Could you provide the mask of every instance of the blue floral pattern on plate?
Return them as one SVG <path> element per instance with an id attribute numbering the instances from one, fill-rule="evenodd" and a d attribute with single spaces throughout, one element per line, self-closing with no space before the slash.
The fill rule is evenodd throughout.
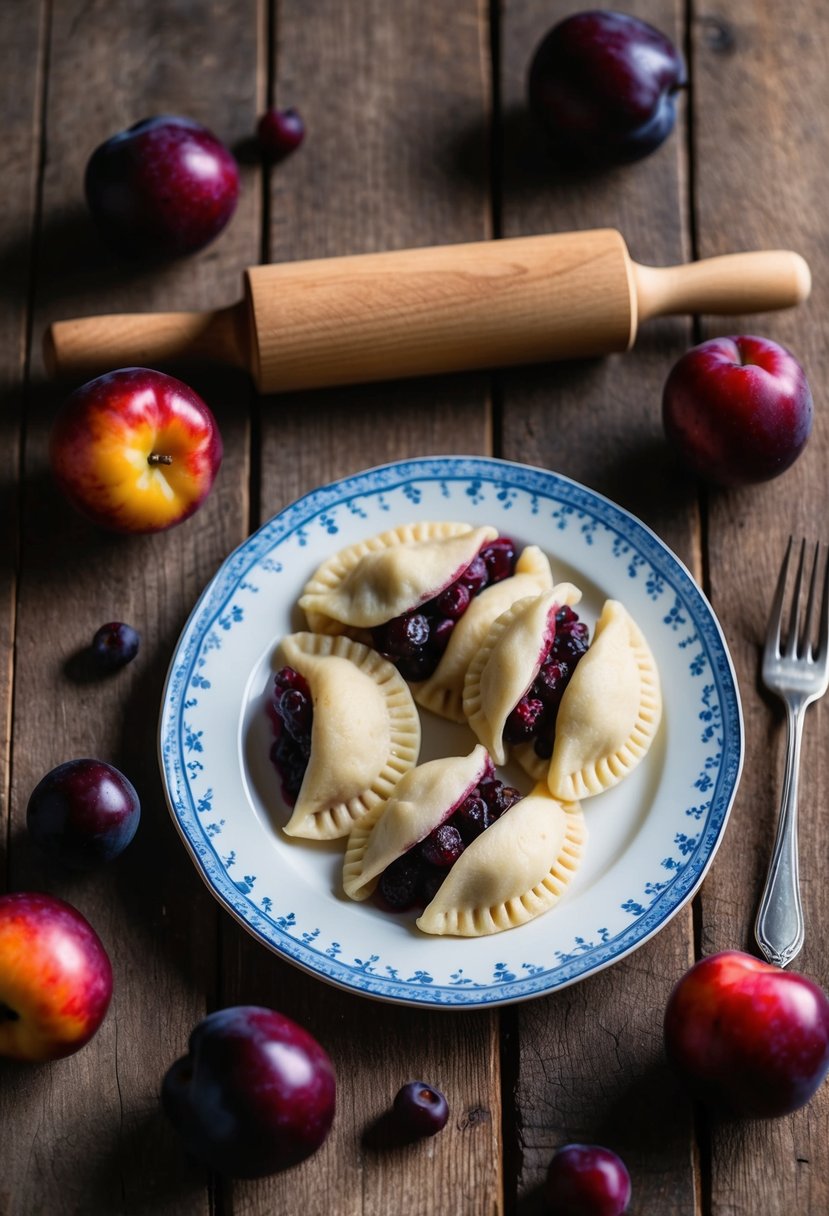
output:
<path id="1" fill-rule="evenodd" d="M 320 978 L 365 996 L 418 1005 L 469 1008 L 514 1002 L 549 993 L 617 961 L 662 928 L 696 891 L 721 840 L 740 775 L 743 752 L 742 714 L 733 668 L 716 616 L 688 572 L 658 537 L 628 512 L 588 489 L 551 472 L 492 459 L 461 457 L 412 460 L 376 468 L 316 490 L 275 516 L 231 554 L 199 599 L 177 645 L 166 681 L 160 723 L 160 763 L 171 814 L 194 861 L 219 902 L 267 947 Z M 409 921 L 345 899 L 338 888 L 342 848 L 310 849 L 285 838 L 278 827 L 286 818 L 269 765 L 262 701 L 274 645 L 281 635 L 299 627 L 295 601 L 310 572 L 335 549 L 398 524 L 428 518 L 492 523 L 504 532 L 546 549 L 557 579 L 569 578 L 584 590 L 583 616 L 595 620 L 606 597 L 622 599 L 647 635 L 661 670 L 665 708 L 663 727 L 650 755 L 623 784 L 584 803 L 589 835 L 584 866 L 558 907 L 524 927 L 482 939 L 435 939 L 419 933 Z"/>

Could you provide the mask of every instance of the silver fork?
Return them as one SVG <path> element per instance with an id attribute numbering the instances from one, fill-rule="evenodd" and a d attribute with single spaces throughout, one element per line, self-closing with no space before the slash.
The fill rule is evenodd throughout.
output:
<path id="1" fill-rule="evenodd" d="M 755 923 L 755 939 L 767 961 L 785 967 L 800 952 L 804 939 L 804 922 L 799 887 L 797 819 L 799 768 L 802 734 L 806 708 L 825 693 L 829 684 L 829 562 L 826 567 L 819 613 L 818 643 L 816 650 L 812 645 L 812 630 L 817 599 L 820 544 L 816 544 L 805 612 L 801 627 L 806 541 L 801 544 L 785 644 L 782 643 L 785 593 L 790 562 L 795 546 L 794 538 L 790 538 L 775 592 L 763 654 L 762 677 L 766 687 L 782 699 L 786 707 L 787 748 L 781 807 L 774 847 Z"/>

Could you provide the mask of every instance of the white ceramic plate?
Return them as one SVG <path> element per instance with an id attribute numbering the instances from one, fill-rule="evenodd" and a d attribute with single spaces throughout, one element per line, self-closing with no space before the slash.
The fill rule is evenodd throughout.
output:
<path id="1" fill-rule="evenodd" d="M 379 467 L 315 491 L 271 519 L 228 558 L 199 599 L 175 650 L 164 693 L 160 726 L 160 761 L 171 813 L 196 865 L 216 897 L 259 941 L 311 973 L 355 993 L 415 1005 L 471 1008 L 528 999 L 575 982 L 619 960 L 662 928 L 696 891 L 720 842 L 740 775 L 743 751 L 742 715 L 733 667 L 716 617 L 688 572 L 662 542 L 636 518 L 591 490 L 547 471 L 490 459 L 437 457 Z M 304 625 L 295 603 L 307 578 L 330 553 L 361 538 L 419 518 L 490 523 L 519 542 L 539 544 L 549 555 L 556 580 L 570 579 L 585 593 L 578 612 L 593 627 L 606 597 L 621 599 L 645 632 L 660 668 L 665 706 L 661 730 L 647 758 L 618 787 L 583 802 L 589 833 L 584 864 L 558 906 L 525 926 L 479 939 L 435 938 L 418 932 L 413 917 L 394 915 L 344 897 L 339 886 L 344 843 L 316 844 L 287 839 L 278 826 L 288 818 L 268 756 L 271 736 L 263 707 L 274 647 L 281 636 Z M 422 712 L 424 743 L 420 758 L 467 753 L 475 741 L 469 731 Z M 509 780 L 527 790 L 527 779 L 508 768 Z"/>

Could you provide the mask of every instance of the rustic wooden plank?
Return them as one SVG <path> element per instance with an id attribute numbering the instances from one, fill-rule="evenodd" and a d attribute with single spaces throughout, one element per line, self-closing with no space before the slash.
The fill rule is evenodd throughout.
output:
<path id="1" fill-rule="evenodd" d="M 4 1189 L 11 1196 L 10 1213 L 99 1212 L 203 1213 L 210 1206 L 205 1175 L 186 1166 L 179 1143 L 161 1116 L 157 1095 L 164 1070 L 184 1048 L 189 1031 L 215 996 L 218 914 L 169 822 L 157 769 L 156 724 L 162 686 L 172 646 L 196 596 L 223 556 L 245 535 L 249 388 L 243 378 L 228 375 L 193 378 L 217 414 L 227 453 L 217 489 L 197 517 L 161 536 L 130 539 L 100 534 L 65 509 L 47 475 L 46 446 L 50 420 L 62 393 L 33 381 L 28 412 L 13 760 L 11 886 L 47 889 L 73 901 L 97 928 L 113 961 L 116 989 L 112 1008 L 97 1038 L 73 1058 L 43 1069 L 10 1069 L 0 1093 L 4 1148 Z M 103 252 L 85 214 L 80 188 L 86 157 L 102 138 L 152 112 L 182 112 L 205 122 L 231 144 L 250 133 L 257 111 L 257 3 L 219 0 L 199 7 L 173 0 L 151 5 L 59 1 L 52 8 L 43 231 L 36 286 L 35 342 L 51 318 L 91 312 L 223 303 L 238 293 L 240 268 L 258 256 L 260 195 L 256 170 L 247 171 L 241 208 L 221 240 L 200 255 L 160 271 L 125 266 Z M 72 878 L 47 871 L 27 846 L 23 825 L 28 794 L 42 774 L 58 762 L 86 753 L 113 761 L 132 778 L 143 801 L 142 826 L 127 854 L 104 872 Z M 99 624 L 112 618 L 129 620 L 142 633 L 142 650 L 134 663 L 109 680 L 82 680 L 76 658 Z"/>
<path id="2" fill-rule="evenodd" d="M 4 288 L 0 300 L 0 865 L 5 861 L 9 821 L 10 750 L 17 553 L 19 534 L 19 468 L 24 395 L 23 387 L 41 144 L 41 105 L 43 76 L 44 6 L 36 4 L 18 8 L 6 5 L 0 13 L 0 110 L 3 114 L 7 185 L 5 242 L 0 255 Z"/>
<path id="3" fill-rule="evenodd" d="M 449 7 L 438 0 L 402 0 L 398 3 L 319 0 L 310 19 L 303 0 L 281 0 L 276 9 L 276 95 L 281 105 L 296 104 L 308 124 L 306 144 L 272 176 L 270 258 L 277 260 L 481 238 L 489 233 L 485 138 L 488 79 L 486 5 L 470 0 Z M 338 1115 L 329 1141 L 309 1163 L 263 1183 L 235 1185 L 227 1200 L 236 1216 L 289 1210 L 386 1215 L 389 1211 L 479 1213 L 500 1211 L 500 1120 L 497 1019 L 493 1014 L 443 1015 L 367 1002 L 324 986 L 265 954 L 226 921 L 226 954 L 230 969 L 223 999 L 256 999 L 284 1010 L 312 1029 L 330 1050 L 339 1074 Z M 333 478 L 388 460 L 433 452 L 486 452 L 489 435 L 486 378 L 472 376 L 414 384 L 394 384 L 264 400 L 261 415 L 261 514 L 264 519 L 298 495 Z M 387 1108 L 400 1084 L 419 1076 L 445 1089 L 453 1111 L 449 1125 L 435 1140 L 401 1149 L 379 1150 L 366 1133 Z M 459 140 L 468 156 L 457 164 Z"/>
<path id="4" fill-rule="evenodd" d="M 19 532 L 20 464 L 23 418 L 26 399 L 24 376 L 26 364 L 32 266 L 37 225 L 38 182 L 42 147 L 42 119 L 41 110 L 47 18 L 44 4 L 4 6 L 0 15 L 0 104 L 4 118 L 5 169 L 8 194 L 5 204 L 6 224 L 1 258 L 3 290 L 0 300 L 0 741 L 0 890 L 7 891 L 9 876 L 12 701 Z M 10 1167 L 0 1182 L 0 1210 L 9 1213 L 21 1210 L 16 1206 L 14 1158 L 24 1151 L 24 1140 L 16 1145 L 14 1129 L 20 1107 L 14 1092 L 25 1094 L 27 1071 L 0 1060 L 0 1087 L 12 1096 L 0 1099 L 4 1129 L 4 1162 Z"/>
<path id="5" fill-rule="evenodd" d="M 554 1148 L 571 1140 L 604 1143 L 619 1152 L 632 1172 L 635 1210 L 685 1214 L 696 1210 L 691 1111 L 665 1069 L 662 1052 L 661 1019 L 670 986 L 694 958 L 691 913 L 687 908 L 658 937 L 621 963 L 562 993 L 521 1006 L 508 1017 L 510 1067 L 514 1070 L 516 1141 L 507 1145 L 507 1186 L 515 1188 L 520 1212 L 541 1211 L 540 1185 Z M 698 526 L 693 485 L 677 473 L 662 439 L 660 392 L 670 364 L 689 344 L 690 324 L 683 319 L 648 326 L 630 355 L 501 375 L 501 454 L 557 470 L 608 495 L 649 523 L 700 577 Z M 573 10 L 573 5 L 537 0 L 507 0 L 501 27 L 503 120 L 501 136 L 503 235 L 607 226 L 620 228 L 635 260 L 665 265 L 687 257 L 684 127 L 646 161 L 607 173 L 581 175 L 554 168 L 525 109 L 525 80 L 532 53 L 545 31 Z M 682 5 L 671 0 L 643 0 L 624 9 L 652 23 L 682 44 Z"/>
<path id="6" fill-rule="evenodd" d="M 692 32 L 695 69 L 696 210 L 700 254 L 713 254 L 725 248 L 794 247 L 811 263 L 815 288 L 810 302 L 795 312 L 705 324 L 703 337 L 721 333 L 758 333 L 783 343 L 797 355 L 806 370 L 816 402 L 815 431 L 802 458 L 777 481 L 739 491 L 710 493 L 708 508 L 711 593 L 732 650 L 741 686 L 746 727 L 746 760 L 741 786 L 721 852 L 702 897 L 702 951 L 734 947 L 753 950 L 752 926 L 771 849 L 782 780 L 784 729 L 781 707 L 759 689 L 759 657 L 773 587 L 789 533 L 825 540 L 829 490 L 825 476 L 829 439 L 819 419 L 826 390 L 824 318 L 829 296 L 829 261 L 822 221 L 829 178 L 819 117 L 829 104 L 825 48 L 815 31 L 822 29 L 823 7 L 815 0 L 785 12 L 766 0 L 737 0 L 722 18 L 695 4 Z M 825 1086 L 807 1110 L 769 1123 L 714 1124 L 711 1131 L 712 1213 L 753 1211 L 762 1193 L 764 1213 L 829 1209 L 829 1139 L 826 1135 L 829 1094 Z M 824 701 L 809 711 L 803 757 L 801 807 L 802 888 L 808 929 L 803 952 L 790 968 L 829 984 L 829 898 L 821 867 L 829 818 L 826 795 L 829 751 L 826 734 L 828 707 Z"/>

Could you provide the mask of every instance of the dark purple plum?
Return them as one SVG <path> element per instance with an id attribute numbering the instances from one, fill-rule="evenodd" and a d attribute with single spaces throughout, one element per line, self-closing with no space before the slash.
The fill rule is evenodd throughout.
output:
<path id="1" fill-rule="evenodd" d="M 222 231 L 236 209 L 239 193 L 239 170 L 233 155 L 211 131 L 189 118 L 172 115 L 150 117 L 109 138 L 93 152 L 86 167 L 85 190 L 90 213 L 104 238 L 121 253 L 141 259 L 162 260 L 189 254 L 207 245 Z"/>
<path id="2" fill-rule="evenodd" d="M 393 1104 L 393 1116 L 400 1130 L 414 1137 L 425 1137 L 434 1135 L 444 1128 L 448 1120 L 449 1110 L 447 1101 L 443 1093 L 421 1081 L 414 1081 L 406 1084 L 398 1091 Z"/>
<path id="3" fill-rule="evenodd" d="M 278 109 L 272 106 L 260 118 L 257 125 L 257 138 L 260 149 L 265 157 L 274 162 L 282 160 L 299 147 L 305 137 L 305 127 L 300 115 L 294 108 Z"/>
<path id="4" fill-rule="evenodd" d="M 630 1177 L 626 1167 L 616 1153 L 600 1146 L 580 1144 L 569 1144 L 559 1149 L 554 1155 L 548 1167 L 545 1190 L 548 1216 L 619 1216 L 627 1210 L 631 1195 Z"/>
<path id="5" fill-rule="evenodd" d="M 103 671 L 114 671 L 132 661 L 138 653 L 140 644 L 140 636 L 134 628 L 122 622 L 110 622 L 100 627 L 93 636 L 91 648 L 96 665 Z"/>
<path id="6" fill-rule="evenodd" d="M 132 841 L 140 821 L 140 802 L 134 786 L 119 770 L 101 760 L 82 758 L 63 763 L 45 775 L 31 793 L 27 809 L 27 826 L 30 837 L 43 853 L 62 864 L 74 869 L 92 869 L 119 856 Z"/>
<path id="7" fill-rule="evenodd" d="M 683 56 L 666 35 L 641 20 L 622 13 L 606 11 L 587 11 L 574 14 L 552 28 L 537 47 L 530 67 L 528 84 L 530 107 L 547 134 L 555 152 L 565 159 L 600 165 L 609 165 L 634 161 L 650 154 L 668 137 L 675 125 L 677 92 L 687 84 Z"/>
<path id="8" fill-rule="evenodd" d="M 320 1147 L 330 1131 L 335 1112 L 336 1086 L 334 1069 L 328 1054 L 309 1032 L 277 1011 L 255 1006 L 237 1006 L 215 1011 L 200 1022 L 191 1033 L 188 1054 L 175 1062 L 164 1076 L 161 1097 L 163 1108 L 189 1153 L 205 1166 L 229 1177 L 254 1178 L 269 1175 L 305 1159 Z"/>

